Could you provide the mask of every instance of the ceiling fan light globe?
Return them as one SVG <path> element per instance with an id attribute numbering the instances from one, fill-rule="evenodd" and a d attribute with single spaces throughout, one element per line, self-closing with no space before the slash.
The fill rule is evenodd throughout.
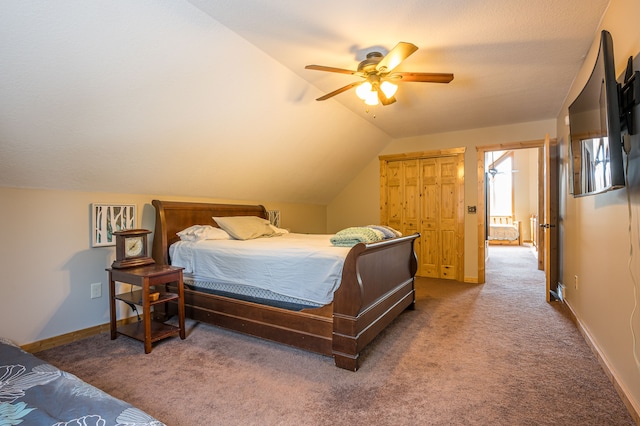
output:
<path id="1" fill-rule="evenodd" d="M 370 82 L 366 81 L 358 86 L 356 89 L 356 94 L 360 99 L 365 100 L 367 99 L 372 90 L 372 86 Z"/>
<path id="2" fill-rule="evenodd" d="M 376 91 L 370 91 L 365 100 L 365 104 L 368 105 L 373 106 L 378 105 L 379 101 L 378 99 L 378 95 Z"/>
<path id="3" fill-rule="evenodd" d="M 397 91 L 398 86 L 397 85 L 387 81 L 384 81 L 380 86 L 380 88 L 386 97 L 389 98 L 393 97 Z"/>

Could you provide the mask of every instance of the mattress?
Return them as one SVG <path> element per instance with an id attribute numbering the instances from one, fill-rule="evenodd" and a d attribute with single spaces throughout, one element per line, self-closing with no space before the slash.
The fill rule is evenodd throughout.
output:
<path id="1" fill-rule="evenodd" d="M 184 284 L 186 289 L 233 298 L 250 302 L 291 310 L 299 311 L 305 309 L 322 307 L 324 305 L 298 298 L 287 296 L 264 289 L 252 286 L 217 282 L 213 281 L 209 278 L 195 277 L 189 274 L 184 274 Z"/>
<path id="2" fill-rule="evenodd" d="M 194 242 L 180 241 L 172 244 L 169 250 L 172 265 L 183 267 L 185 273 L 193 277 L 196 283 L 207 282 L 219 285 L 233 285 L 236 289 L 240 286 L 257 288 L 317 306 L 332 303 L 333 294 L 340 284 L 343 265 L 350 248 L 332 246 L 330 241 L 331 235 L 317 235 L 289 233 L 269 238 L 259 238 L 245 241 L 237 240 L 207 240 Z"/>

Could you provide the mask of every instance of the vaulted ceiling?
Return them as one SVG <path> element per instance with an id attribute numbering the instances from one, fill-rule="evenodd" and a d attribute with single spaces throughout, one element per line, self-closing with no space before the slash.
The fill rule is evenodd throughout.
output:
<path id="1" fill-rule="evenodd" d="M 326 204 L 394 138 L 555 118 L 591 43 L 609 0 L 413 0 L 393 1 L 366 0 L 309 2 L 286 0 L 112 0 L 38 0 L 0 3 L 0 186 L 172 195 Z M 456 76 L 450 84 L 402 83 L 392 106 L 366 108 L 351 90 L 319 103 L 314 99 L 358 79 L 350 75 L 304 70 L 305 65 L 316 64 L 352 69 L 373 49 L 385 53 L 400 41 L 412 42 L 420 48 L 397 68 L 402 71 L 449 72 Z"/>

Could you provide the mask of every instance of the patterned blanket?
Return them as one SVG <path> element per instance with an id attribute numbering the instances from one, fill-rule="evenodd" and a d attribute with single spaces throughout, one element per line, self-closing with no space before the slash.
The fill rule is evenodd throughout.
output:
<path id="1" fill-rule="evenodd" d="M 163 426 L 164 424 L 140 410 L 121 400 L 115 398 L 72 375 L 53 366 L 24 351 L 7 340 L 0 338 L 0 425 L 82 425 Z"/>

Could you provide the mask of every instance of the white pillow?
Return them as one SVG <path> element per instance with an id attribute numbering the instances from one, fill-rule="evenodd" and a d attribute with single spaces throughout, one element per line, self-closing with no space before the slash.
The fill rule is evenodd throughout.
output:
<path id="1" fill-rule="evenodd" d="M 289 230 L 281 228 L 279 228 L 271 224 L 270 223 L 270 227 L 273 231 L 273 236 L 277 236 L 290 233 L 289 232 Z"/>
<path id="2" fill-rule="evenodd" d="M 234 238 L 240 240 L 244 240 L 253 239 L 261 237 L 270 236 L 274 234 L 274 232 L 269 221 L 265 219 L 254 216 L 230 216 L 228 217 L 213 217 L 213 218 L 217 224 Z"/>
<path id="3" fill-rule="evenodd" d="M 181 241 L 190 241 L 213 240 L 224 240 L 231 239 L 230 235 L 222 229 L 209 225 L 194 225 L 190 227 L 177 233 Z"/>

